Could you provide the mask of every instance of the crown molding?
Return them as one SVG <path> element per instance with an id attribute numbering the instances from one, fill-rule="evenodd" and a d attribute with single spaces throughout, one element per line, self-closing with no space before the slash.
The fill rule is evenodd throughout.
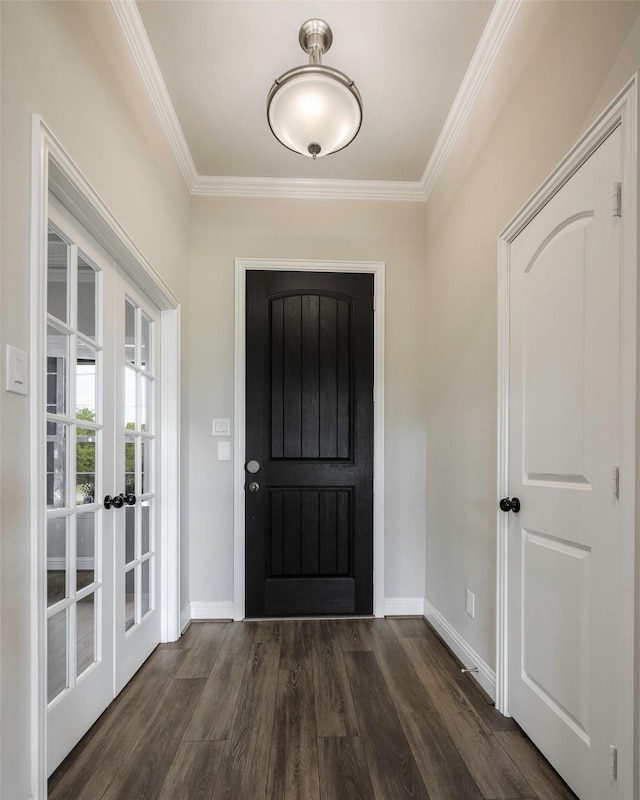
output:
<path id="1" fill-rule="evenodd" d="M 110 0 L 110 2 L 185 180 L 190 192 L 195 196 L 219 197 L 302 198 L 402 201 L 426 201 L 432 192 L 483 85 L 524 0 L 496 0 L 494 7 L 420 181 L 385 181 L 306 179 L 287 179 L 199 175 L 142 21 L 135 0 Z"/>
<path id="2" fill-rule="evenodd" d="M 191 190 L 193 195 L 211 197 L 305 198 L 326 199 L 420 201 L 425 200 L 419 182 L 311 179 L 287 179 L 209 176 L 198 176 Z"/>
<path id="3" fill-rule="evenodd" d="M 472 58 L 423 174 L 420 183 L 424 199 L 428 199 L 443 169 L 450 154 L 484 84 L 496 57 L 519 11 L 524 0 L 496 0 L 496 1 Z"/>
<path id="4" fill-rule="evenodd" d="M 152 102 L 190 192 L 198 175 L 197 170 L 174 107 L 140 15 L 135 0 L 110 0 L 111 5 Z"/>

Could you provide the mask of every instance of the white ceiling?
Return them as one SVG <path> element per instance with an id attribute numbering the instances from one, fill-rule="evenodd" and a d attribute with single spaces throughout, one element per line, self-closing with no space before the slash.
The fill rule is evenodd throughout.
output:
<path id="1" fill-rule="evenodd" d="M 493 8 L 493 0 L 264 0 L 139 0 L 137 7 L 162 76 L 197 173 L 201 176 L 227 176 L 236 178 L 315 179 L 416 182 L 421 180 Z M 272 135 L 266 120 L 266 95 L 275 78 L 290 68 L 308 61 L 298 42 L 299 25 L 312 16 L 326 20 L 333 30 L 333 45 L 322 61 L 348 74 L 356 83 L 363 97 L 364 121 L 358 137 L 346 150 L 314 161 L 286 150 Z"/>

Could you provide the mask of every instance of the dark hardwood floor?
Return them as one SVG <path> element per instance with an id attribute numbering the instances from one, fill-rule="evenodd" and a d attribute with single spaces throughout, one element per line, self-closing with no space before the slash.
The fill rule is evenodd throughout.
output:
<path id="1" fill-rule="evenodd" d="M 179 642 L 159 646 L 136 676 L 49 780 L 49 800 L 406 800 L 498 800 L 577 800 L 514 722 L 500 715 L 423 619 L 382 620 L 297 620 L 233 623 L 193 623 Z"/>

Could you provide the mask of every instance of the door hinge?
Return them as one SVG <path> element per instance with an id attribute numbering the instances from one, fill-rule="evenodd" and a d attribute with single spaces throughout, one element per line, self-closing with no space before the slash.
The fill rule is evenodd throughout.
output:
<path id="1" fill-rule="evenodd" d="M 373 311 L 377 310 L 376 309 L 376 296 L 374 293 L 373 298 Z"/>
<path id="2" fill-rule="evenodd" d="M 610 745 L 609 750 L 609 768 L 610 778 L 613 782 L 617 780 L 618 763 L 618 756 L 617 747 L 613 745 Z"/>
<path id="3" fill-rule="evenodd" d="M 620 468 L 616 465 L 612 470 L 612 491 L 614 499 L 619 500 L 620 496 Z"/>
<path id="4" fill-rule="evenodd" d="M 372 400 L 375 405 L 376 399 L 376 393 L 375 386 L 373 386 L 372 389 Z"/>
<path id="5" fill-rule="evenodd" d="M 621 217 L 621 213 L 622 197 L 621 193 L 622 189 L 622 186 L 620 182 L 615 182 L 613 186 L 613 217 Z"/>

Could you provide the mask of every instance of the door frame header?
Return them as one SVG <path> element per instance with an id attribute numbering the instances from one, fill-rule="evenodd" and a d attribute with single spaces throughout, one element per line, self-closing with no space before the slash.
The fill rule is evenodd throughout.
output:
<path id="1" fill-rule="evenodd" d="M 233 436 L 234 468 L 234 620 L 242 620 L 245 616 L 245 538 L 244 465 L 245 461 L 246 317 L 246 272 L 251 271 L 292 271 L 370 273 L 374 275 L 374 382 L 375 392 L 374 415 L 374 499 L 373 610 L 376 617 L 384 617 L 384 385 L 385 321 L 385 262 L 299 260 L 286 259 L 235 258 L 235 325 L 234 348 L 234 413 Z"/>

